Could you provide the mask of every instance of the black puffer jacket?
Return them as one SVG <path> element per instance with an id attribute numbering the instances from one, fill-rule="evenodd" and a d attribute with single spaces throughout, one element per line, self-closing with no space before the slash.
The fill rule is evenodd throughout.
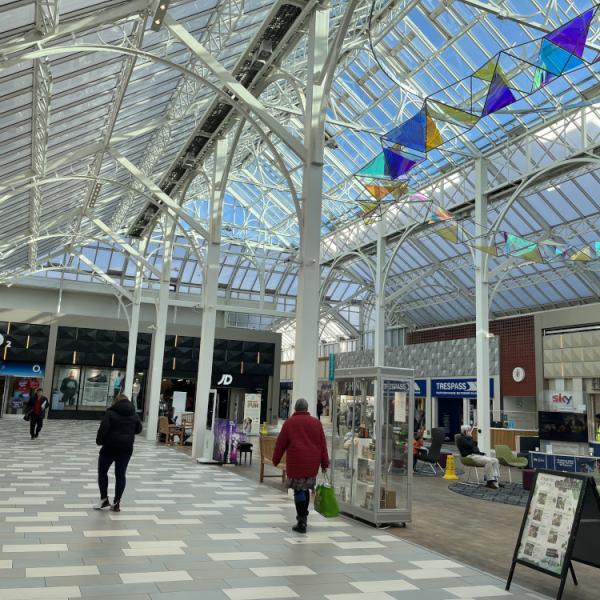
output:
<path id="1" fill-rule="evenodd" d="M 456 440 L 456 444 L 459 451 L 462 457 L 466 457 L 472 455 L 481 455 L 483 454 L 479 449 L 472 437 L 468 437 L 461 434 Z"/>
<path id="2" fill-rule="evenodd" d="M 114 455 L 131 454 L 133 449 L 135 434 L 139 434 L 142 430 L 142 425 L 133 405 L 129 400 L 120 400 L 111 406 L 106 412 L 103 418 L 97 433 L 96 444 L 102 446 L 99 454 L 106 455 Z"/>

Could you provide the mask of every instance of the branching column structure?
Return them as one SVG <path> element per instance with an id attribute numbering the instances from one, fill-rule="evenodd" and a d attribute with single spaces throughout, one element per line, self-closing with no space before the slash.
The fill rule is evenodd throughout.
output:
<path id="1" fill-rule="evenodd" d="M 152 344 L 150 367 L 150 374 L 147 401 L 148 408 L 146 434 L 147 440 L 155 440 L 157 430 L 162 376 L 165 344 L 166 329 L 168 313 L 170 280 L 173 244 L 177 222 L 165 211 L 163 215 L 162 225 L 164 245 L 163 252 L 163 258 L 156 316 L 155 329 Z"/>
<path id="2" fill-rule="evenodd" d="M 223 197 L 228 173 L 226 168 L 228 147 L 226 139 L 219 139 L 216 144 L 213 177 L 209 208 L 210 214 L 209 235 L 204 272 L 202 324 L 196 392 L 195 414 L 192 449 L 192 457 L 197 458 L 204 454 L 207 437 L 206 423 L 208 412 L 211 383 L 217 307 L 218 280 L 220 267 L 220 249 Z"/>
<path id="3" fill-rule="evenodd" d="M 124 393 L 132 400 L 132 391 L 135 374 L 135 368 L 137 344 L 138 333 L 143 279 L 144 264 L 140 261 L 137 266 L 135 281 L 135 286 L 131 308 L 131 314 L 129 331 L 128 350 L 126 368 Z M 139 249 L 143 257 L 144 256 L 147 244 L 147 238 L 140 243 Z"/>
<path id="4" fill-rule="evenodd" d="M 381 367 L 385 366 L 385 293 L 384 295 L 385 283 L 386 249 L 385 228 L 385 221 L 382 217 L 378 222 L 377 226 L 378 230 L 376 262 L 375 293 L 375 321 L 374 344 L 374 366 Z"/>
<path id="5" fill-rule="evenodd" d="M 477 382 L 477 426 L 481 432 L 478 437 L 478 444 L 482 452 L 489 454 L 490 448 L 490 393 L 489 376 L 490 372 L 489 361 L 489 295 L 488 254 L 479 250 L 475 250 L 475 281 L 476 303 L 476 360 Z M 475 225 L 476 237 L 482 241 L 488 233 L 488 215 L 487 196 L 484 191 L 487 187 L 487 172 L 486 163 L 483 158 L 477 158 L 475 165 Z"/>
<path id="6" fill-rule="evenodd" d="M 46 170 L 46 153 L 47 149 L 51 87 L 51 74 L 48 59 L 44 57 L 33 61 L 32 142 L 31 168 L 35 178 L 43 180 Z M 31 240 L 29 246 L 29 269 L 35 269 L 37 262 L 38 242 L 42 204 L 41 190 L 35 185 L 30 189 L 29 204 L 29 217 Z M 44 36 L 53 33 L 58 23 L 58 0 L 52 1 L 37 0 L 35 17 L 37 30 Z"/>
<path id="7" fill-rule="evenodd" d="M 316 415 L 316 397 L 318 377 L 318 338 L 320 309 L 319 304 L 321 223 L 323 172 L 325 102 L 328 82 L 323 73 L 327 57 L 329 26 L 329 8 L 318 7 L 311 17 L 308 36 L 308 62 L 307 101 L 305 117 L 305 160 L 303 172 L 300 258 L 296 315 L 296 337 L 293 391 L 294 400 L 305 398 L 312 413 Z"/>

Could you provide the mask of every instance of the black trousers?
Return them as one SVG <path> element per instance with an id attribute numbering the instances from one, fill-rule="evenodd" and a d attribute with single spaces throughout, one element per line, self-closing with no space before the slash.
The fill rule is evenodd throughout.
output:
<path id="1" fill-rule="evenodd" d="M 294 500 L 296 508 L 297 516 L 299 518 L 305 518 L 309 515 L 310 494 L 310 490 L 294 490 Z"/>
<path id="2" fill-rule="evenodd" d="M 43 422 L 44 418 L 43 415 L 36 415 L 31 412 L 29 421 L 30 425 L 30 434 L 32 438 L 37 437 L 43 426 Z"/>
<path id="3" fill-rule="evenodd" d="M 101 499 L 108 498 L 108 472 L 110 467 L 114 461 L 115 467 L 115 478 L 116 478 L 114 498 L 116 502 L 120 501 L 126 486 L 126 475 L 127 467 L 131 457 L 131 454 L 104 455 L 100 454 L 98 461 L 98 483 Z"/>

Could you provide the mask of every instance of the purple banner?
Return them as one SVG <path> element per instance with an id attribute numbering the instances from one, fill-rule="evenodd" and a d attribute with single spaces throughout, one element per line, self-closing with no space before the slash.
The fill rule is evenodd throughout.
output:
<path id="1" fill-rule="evenodd" d="M 215 421 L 213 459 L 224 464 L 237 464 L 237 457 L 238 445 L 242 436 L 237 432 L 237 422 L 218 418 Z"/>

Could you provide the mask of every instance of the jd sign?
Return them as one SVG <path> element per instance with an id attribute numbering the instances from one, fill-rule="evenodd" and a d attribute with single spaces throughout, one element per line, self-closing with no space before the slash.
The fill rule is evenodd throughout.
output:
<path id="1" fill-rule="evenodd" d="M 231 384 L 233 380 L 233 377 L 229 374 L 223 374 L 220 379 L 217 383 L 217 385 L 222 385 L 226 386 Z"/>

